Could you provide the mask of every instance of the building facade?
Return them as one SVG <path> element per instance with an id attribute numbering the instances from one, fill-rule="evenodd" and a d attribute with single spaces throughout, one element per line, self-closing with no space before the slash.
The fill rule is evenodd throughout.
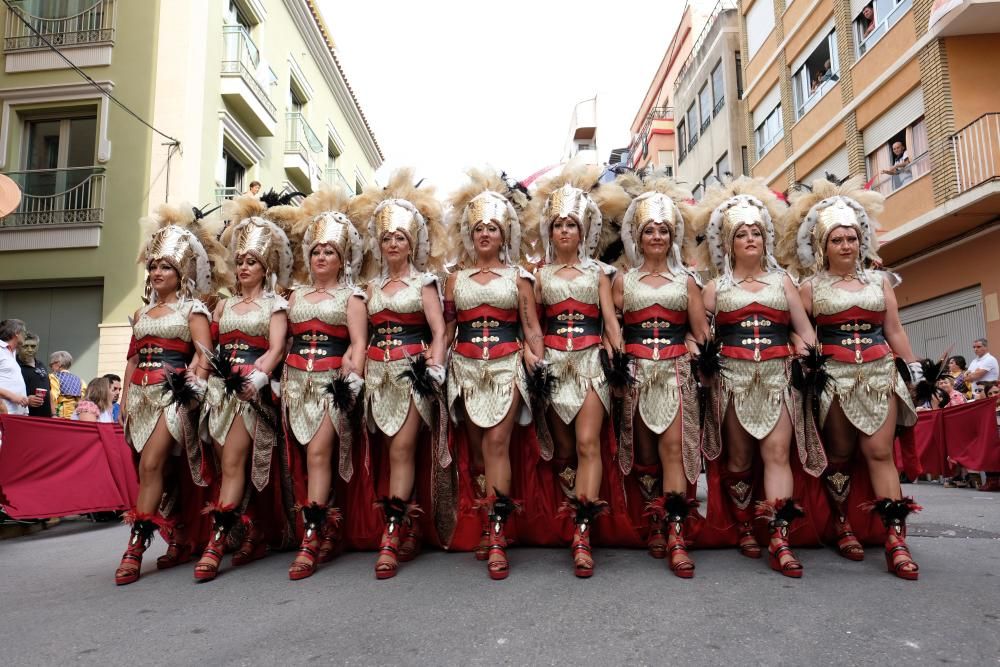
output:
<path id="1" fill-rule="evenodd" d="M 677 76 L 673 98 L 678 113 L 676 123 L 676 179 L 692 190 L 695 199 L 699 199 L 704 188 L 728 175 L 737 176 L 747 173 L 748 151 L 745 129 L 745 107 L 742 98 L 742 68 L 740 60 L 740 33 L 736 0 L 723 0 L 718 2 Z"/>
<path id="2" fill-rule="evenodd" d="M 355 192 L 371 179 L 384 158 L 337 58 L 335 47 L 314 0 L 21 0 L 15 13 L 3 8 L 3 67 L 0 73 L 0 169 L 20 184 L 23 194 L 20 207 L 0 221 L 0 317 L 18 317 L 42 337 L 42 353 L 64 348 L 76 357 L 75 371 L 86 379 L 98 374 L 122 371 L 130 331 L 129 316 L 140 304 L 144 270 L 135 263 L 142 240 L 137 220 L 165 200 L 212 206 L 260 181 L 265 190 L 312 192 L 321 182 L 342 183 Z M 107 92 L 164 134 L 156 133 L 105 96 Z M 63 58 L 81 68 L 96 84 L 87 83 Z"/>
<path id="3" fill-rule="evenodd" d="M 1000 342 L 1000 274 L 991 268 L 1000 254 L 1000 93 L 991 64 L 1000 59 L 1000 1 L 982 0 L 740 0 L 740 12 L 746 110 L 745 120 L 752 172 L 780 191 L 829 173 L 839 177 L 862 174 L 871 187 L 886 195 L 885 209 L 880 217 L 880 255 L 904 280 L 896 291 L 902 317 L 917 356 L 937 357 L 950 349 L 969 358 L 972 338 L 985 335 Z"/>

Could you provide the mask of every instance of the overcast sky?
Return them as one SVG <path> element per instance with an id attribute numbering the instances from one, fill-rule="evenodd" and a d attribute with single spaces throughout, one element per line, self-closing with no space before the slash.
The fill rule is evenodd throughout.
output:
<path id="1" fill-rule="evenodd" d="M 458 181 L 464 168 L 488 164 L 520 179 L 559 160 L 575 103 L 598 94 L 601 159 L 606 160 L 609 149 L 627 145 L 629 127 L 677 25 L 684 4 L 682 0 L 551 1 L 463 2 L 351 2 L 319 0 L 346 72 L 387 159 L 378 174 L 381 182 L 392 168 L 409 165 L 445 191 Z"/>

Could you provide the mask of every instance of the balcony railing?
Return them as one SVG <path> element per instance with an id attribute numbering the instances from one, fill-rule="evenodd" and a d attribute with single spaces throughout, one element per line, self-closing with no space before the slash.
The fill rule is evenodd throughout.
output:
<path id="1" fill-rule="evenodd" d="M 673 119 L 673 108 L 665 106 L 657 106 L 650 109 L 639 132 L 635 136 L 629 150 L 630 154 L 634 156 L 646 156 L 648 152 L 648 142 L 653 122 L 656 120 Z"/>
<path id="2" fill-rule="evenodd" d="M 959 194 L 986 182 L 1000 179 L 1000 112 L 989 112 L 980 117 L 951 136 L 957 179 L 957 190 Z"/>
<path id="3" fill-rule="evenodd" d="M 89 8 L 70 16 L 38 16 L 31 12 L 41 13 L 59 3 L 28 2 L 22 0 L 14 3 L 14 9 L 7 12 L 5 29 L 4 48 L 5 52 L 44 48 L 49 48 L 39 35 L 56 47 L 73 46 L 114 42 L 117 0 L 96 0 Z"/>
<path id="4" fill-rule="evenodd" d="M 79 168 L 32 170 L 6 173 L 10 178 L 16 182 L 22 191 L 22 199 L 17 209 L 0 220 L 0 227 L 94 223 L 103 223 L 105 200 L 105 176 L 103 167 L 81 167 Z"/>
<path id="5" fill-rule="evenodd" d="M 887 196 L 891 194 L 930 171 L 930 153 L 926 151 L 917 156 L 898 174 L 886 175 L 881 173 L 869 188 Z"/>
<path id="6" fill-rule="evenodd" d="M 226 200 L 233 199 L 241 194 L 241 189 L 237 187 L 215 187 L 215 198 L 217 204 L 221 204 Z"/>
<path id="7" fill-rule="evenodd" d="M 259 49 L 252 40 L 244 27 L 239 25 L 228 25 L 223 27 L 224 53 L 222 64 L 222 74 L 237 76 L 253 91 L 254 95 L 274 118 L 277 110 L 263 86 L 258 80 L 256 74 L 260 65 Z"/>
<path id="8" fill-rule="evenodd" d="M 688 56 L 674 80 L 675 91 L 685 81 L 685 77 L 690 69 L 695 63 L 700 62 L 700 51 L 710 33 L 715 26 L 716 21 L 719 15 L 727 11 L 736 10 L 737 6 L 736 0 L 718 0 L 712 10 L 704 24 L 703 28 L 693 45 Z"/>
<path id="9" fill-rule="evenodd" d="M 309 160 L 309 153 L 319 153 L 323 148 L 323 144 L 310 126 L 301 112 L 287 112 L 286 117 L 286 134 L 285 153 L 299 153 L 305 159 Z"/>
<path id="10" fill-rule="evenodd" d="M 336 185 L 338 182 L 344 186 L 349 192 L 353 192 L 355 190 L 340 170 L 336 168 L 328 168 L 326 171 L 326 180 L 331 185 Z"/>

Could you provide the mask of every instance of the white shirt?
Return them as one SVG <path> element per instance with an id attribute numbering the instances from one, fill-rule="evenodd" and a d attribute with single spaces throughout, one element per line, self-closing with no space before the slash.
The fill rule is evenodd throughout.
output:
<path id="1" fill-rule="evenodd" d="M 995 382 L 1000 380 L 1000 367 L 996 358 L 988 352 L 982 355 L 972 359 L 968 366 L 968 371 L 973 371 L 981 369 L 986 370 L 985 374 L 976 381 L 972 386 L 976 386 L 983 382 Z"/>
<path id="2" fill-rule="evenodd" d="M 20 368 L 13 350 L 4 342 L 0 340 L 0 388 L 24 396 L 26 392 L 26 386 Z M 4 401 L 9 414 L 20 415 L 28 414 L 28 408 L 3 399 Z"/>

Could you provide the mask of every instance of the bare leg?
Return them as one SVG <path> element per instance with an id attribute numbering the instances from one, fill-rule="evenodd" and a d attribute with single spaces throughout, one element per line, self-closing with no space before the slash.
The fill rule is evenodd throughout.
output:
<path id="1" fill-rule="evenodd" d="M 309 501 L 324 505 L 329 501 L 332 482 L 332 456 L 334 448 L 337 443 L 337 436 L 329 417 L 325 414 L 313 438 L 306 447 L 308 495 Z"/>
<path id="2" fill-rule="evenodd" d="M 761 456 L 764 466 L 764 485 L 765 495 L 768 500 L 793 497 L 793 478 L 789 460 L 789 454 L 793 434 L 792 425 L 787 410 L 782 406 L 782 414 L 773 430 L 761 440 L 760 445 Z"/>
<path id="3" fill-rule="evenodd" d="M 834 398 L 822 429 L 823 435 L 823 443 L 830 463 L 840 463 L 847 462 L 853 454 L 857 446 L 859 432 L 850 422 L 844 413 L 838 399 Z"/>
<path id="4" fill-rule="evenodd" d="M 860 446 L 867 463 L 873 489 L 876 497 L 897 500 L 902 498 L 898 472 L 893 459 L 893 447 L 897 413 L 898 409 L 896 396 L 891 396 L 888 413 L 884 424 L 870 436 L 860 434 Z"/>
<path id="5" fill-rule="evenodd" d="M 753 461 L 753 454 L 756 441 L 743 428 L 738 419 L 734 407 L 730 403 L 723 420 L 723 442 L 725 443 L 726 467 L 729 472 L 744 472 L 750 469 Z"/>
<path id="6" fill-rule="evenodd" d="M 514 397 L 507 415 L 495 426 L 488 429 L 484 429 L 481 443 L 487 481 L 487 492 L 488 496 L 493 490 L 506 495 L 510 494 L 511 482 L 511 468 L 509 452 L 510 439 L 514 426 L 519 405 L 519 394 L 514 391 Z"/>
<path id="7" fill-rule="evenodd" d="M 139 481 L 139 490 L 136 505 L 137 512 L 151 515 L 157 512 L 162 498 L 164 486 L 164 470 L 174 445 L 174 441 L 168 430 L 163 416 L 161 414 L 153 431 L 142 450 L 138 467 Z"/>
<path id="8" fill-rule="evenodd" d="M 388 443 L 390 466 L 390 473 L 389 496 L 409 501 L 413 493 L 415 474 L 415 456 L 419 431 L 422 421 L 419 413 L 412 401 L 408 414 L 400 430 L 393 436 L 384 436 Z"/>
<path id="9" fill-rule="evenodd" d="M 574 421 L 576 436 L 576 452 L 579 459 L 576 488 L 578 496 L 592 501 L 599 497 L 602 474 L 602 464 L 600 444 L 601 431 L 605 416 L 604 406 L 595 392 L 591 390 L 587 395 L 581 408 Z"/>
<path id="10" fill-rule="evenodd" d="M 238 505 L 241 501 L 246 490 L 246 471 L 251 443 L 251 437 L 247 431 L 241 416 L 237 415 L 226 437 L 225 443 L 222 449 L 222 478 L 219 501 L 219 505 Z"/>
<path id="11" fill-rule="evenodd" d="M 687 480 L 684 470 L 682 442 L 682 429 L 680 413 L 670 425 L 658 438 L 658 451 L 663 470 L 663 484 L 664 492 L 673 492 L 685 494 L 687 490 Z"/>

